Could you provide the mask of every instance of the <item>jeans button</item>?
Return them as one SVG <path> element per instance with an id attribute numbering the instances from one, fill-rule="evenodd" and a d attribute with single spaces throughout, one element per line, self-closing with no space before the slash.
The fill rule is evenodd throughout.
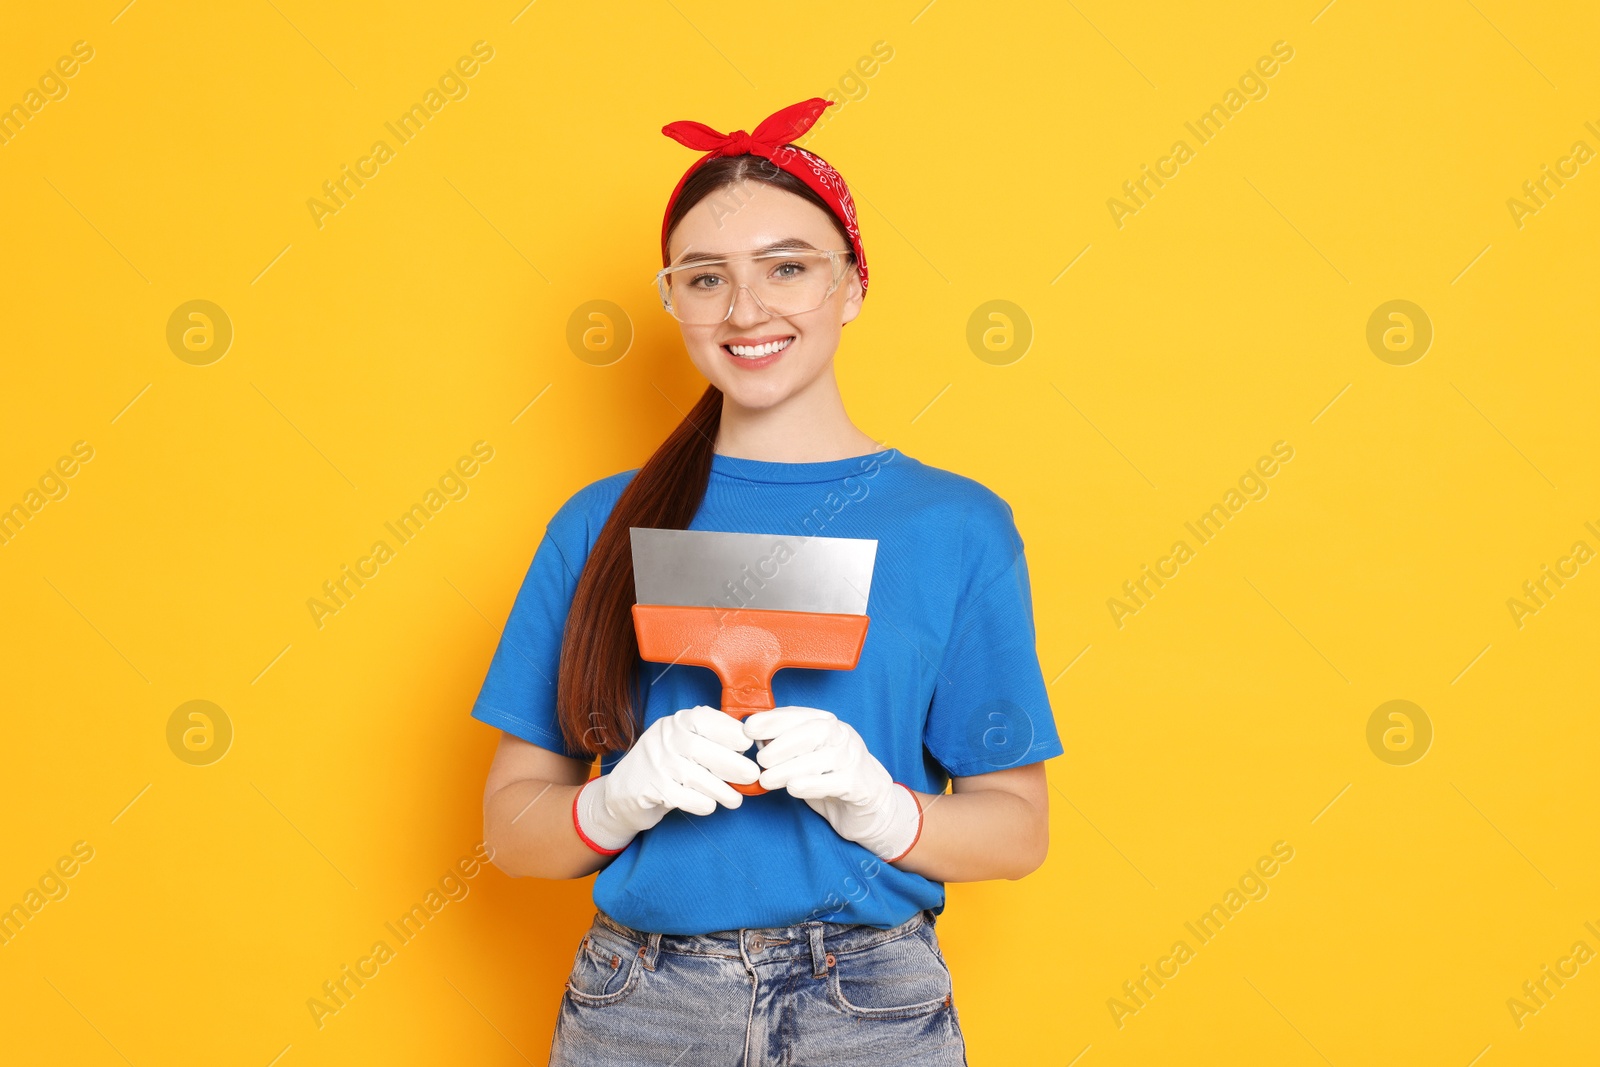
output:
<path id="1" fill-rule="evenodd" d="M 750 951 L 755 952 L 760 952 L 766 947 L 765 939 L 759 935 L 751 937 L 749 944 Z"/>

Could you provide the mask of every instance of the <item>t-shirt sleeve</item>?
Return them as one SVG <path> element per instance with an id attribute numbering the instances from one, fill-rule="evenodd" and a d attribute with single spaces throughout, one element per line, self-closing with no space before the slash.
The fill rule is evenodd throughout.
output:
<path id="1" fill-rule="evenodd" d="M 952 629 L 940 663 L 924 732 L 925 746 L 952 777 L 971 776 L 1039 762 L 1063 753 L 1037 654 L 1030 585 L 1023 545 L 1008 504 L 991 493 L 967 521 L 963 544 L 962 587 L 958 592 Z"/>
<path id="2" fill-rule="evenodd" d="M 553 517 L 540 543 L 516 597 L 472 712 L 472 717 L 536 745 L 588 763 L 593 757 L 568 748 L 560 729 L 556 705 L 556 687 L 563 632 L 583 561 L 576 555 L 584 550 L 582 544 L 572 545 L 569 528 L 574 517 L 570 505 Z"/>

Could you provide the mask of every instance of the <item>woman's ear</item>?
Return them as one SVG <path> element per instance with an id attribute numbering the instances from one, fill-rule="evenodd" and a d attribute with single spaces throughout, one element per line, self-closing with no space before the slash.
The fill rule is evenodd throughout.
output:
<path id="1" fill-rule="evenodd" d="M 864 290 L 861 284 L 859 273 L 852 270 L 847 284 L 846 295 L 842 309 L 841 326 L 854 320 L 859 314 L 864 298 Z"/>

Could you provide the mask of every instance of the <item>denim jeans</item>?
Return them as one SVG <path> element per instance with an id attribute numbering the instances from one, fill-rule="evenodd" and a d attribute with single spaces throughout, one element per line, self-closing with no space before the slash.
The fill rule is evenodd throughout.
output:
<path id="1" fill-rule="evenodd" d="M 929 1067 L 966 1064 L 964 1041 L 953 1001 L 952 983 L 935 934 L 933 912 L 924 910 L 894 929 L 816 922 L 773 928 L 732 930 L 700 935 L 663 935 L 633 930 L 599 911 L 577 949 L 552 1042 L 551 1067 L 830 1067 L 869 1063 L 877 1067 L 900 1063 Z"/>

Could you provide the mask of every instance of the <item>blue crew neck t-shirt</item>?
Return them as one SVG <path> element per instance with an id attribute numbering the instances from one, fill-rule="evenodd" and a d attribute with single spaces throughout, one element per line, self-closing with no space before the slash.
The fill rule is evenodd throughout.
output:
<path id="1" fill-rule="evenodd" d="M 690 530 L 877 539 L 878 545 L 867 605 L 869 626 L 858 665 L 848 671 L 785 667 L 773 676 L 774 703 L 826 709 L 853 726 L 893 778 L 923 793 L 943 793 L 951 777 L 973 776 L 1038 762 L 1063 754 L 1036 651 L 1031 595 L 1023 547 L 1007 502 L 974 480 L 927 465 L 892 448 L 873 455 L 809 463 L 758 461 L 714 454 L 705 495 Z M 944 910 L 944 884 L 884 862 L 864 847 L 843 838 L 804 801 L 779 788 L 702 817 L 673 809 L 598 872 L 592 893 L 596 907 L 628 926 L 649 932 L 690 934 L 821 921 L 891 928 L 923 909 Z M 580 574 L 598 534 L 635 469 L 601 479 L 576 492 L 553 516 L 517 595 L 471 715 L 545 749 L 592 762 L 565 744 L 556 715 L 555 688 L 564 625 Z M 636 663 L 645 686 L 644 727 L 685 707 L 720 704 L 721 685 L 709 667 Z M 602 753 L 602 774 L 625 753 Z"/>

